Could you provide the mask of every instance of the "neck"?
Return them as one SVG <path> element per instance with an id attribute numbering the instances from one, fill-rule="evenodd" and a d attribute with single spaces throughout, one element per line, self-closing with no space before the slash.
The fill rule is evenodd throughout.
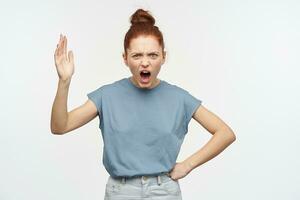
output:
<path id="1" fill-rule="evenodd" d="M 154 81 L 155 82 L 152 87 L 151 85 L 150 88 L 144 88 L 147 89 L 151 89 L 157 86 L 158 84 L 159 86 L 160 81 L 161 80 L 156 78 Z M 133 77 L 132 75 L 130 79 L 131 81 L 136 87 L 141 88 L 143 87 L 140 87 Z"/>

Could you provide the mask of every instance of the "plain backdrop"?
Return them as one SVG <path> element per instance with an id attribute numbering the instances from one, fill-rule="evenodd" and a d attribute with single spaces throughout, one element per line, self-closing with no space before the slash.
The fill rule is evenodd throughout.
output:
<path id="1" fill-rule="evenodd" d="M 0 200 L 67 200 L 102 200 L 108 175 L 102 163 L 103 143 L 97 118 L 82 127 L 62 136 L 53 135 L 50 130 L 50 121 L 52 105 L 57 89 L 58 78 L 54 63 L 54 53 L 60 32 L 68 37 L 68 50 L 73 50 L 75 59 L 75 73 L 72 79 L 68 99 L 68 111 L 82 105 L 87 99 L 86 94 L 101 86 L 132 75 L 122 59 L 124 37 L 130 25 L 129 18 L 137 8 L 142 8 L 150 11 L 156 19 L 156 24 L 164 34 L 167 54 L 167 61 L 162 67 L 158 78 L 181 87 L 203 101 L 203 105 L 222 119 L 233 129 L 237 137 L 236 141 L 216 157 L 195 169 L 186 177 L 179 180 L 184 200 L 257 200 L 293 200 L 300 199 L 299 123 L 300 115 L 299 97 L 300 3 L 295 0 L 264 0 L 242 1 L 235 0 L 187 1 L 156 0 L 140 1 L 135 0 L 105 1 L 81 0 L 53 1 L 10 1 L 1 1 L 0 10 L 0 74 L 1 106 L 0 117 L 1 121 L 0 158 Z M 177 161 L 182 161 L 202 147 L 212 136 L 192 118 Z"/>

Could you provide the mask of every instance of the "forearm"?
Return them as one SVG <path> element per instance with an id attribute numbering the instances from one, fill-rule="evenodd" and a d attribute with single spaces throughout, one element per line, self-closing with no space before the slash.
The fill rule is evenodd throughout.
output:
<path id="1" fill-rule="evenodd" d="M 54 133 L 60 133 L 65 127 L 67 123 L 68 117 L 67 101 L 68 97 L 69 88 L 71 80 L 65 80 L 67 81 L 60 80 L 59 79 L 57 92 L 53 103 L 51 117 L 51 132 Z"/>
<path id="2" fill-rule="evenodd" d="M 214 133 L 212 137 L 202 148 L 182 162 L 186 165 L 186 167 L 188 172 L 192 171 L 192 170 L 210 160 L 219 154 L 228 146 L 236 140 L 235 136 L 233 132 L 229 129 L 223 129 Z"/>

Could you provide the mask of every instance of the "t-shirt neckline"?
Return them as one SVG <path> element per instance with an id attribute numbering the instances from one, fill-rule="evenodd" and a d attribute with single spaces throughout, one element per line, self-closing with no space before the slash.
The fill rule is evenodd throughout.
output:
<path id="1" fill-rule="evenodd" d="M 161 87 L 161 86 L 163 82 L 163 80 L 159 79 L 160 80 L 158 85 L 157 85 L 153 88 L 150 89 L 146 88 L 141 88 L 135 85 L 130 79 L 132 77 L 127 77 L 126 80 L 131 87 L 138 90 L 143 91 L 152 91 L 156 90 Z"/>

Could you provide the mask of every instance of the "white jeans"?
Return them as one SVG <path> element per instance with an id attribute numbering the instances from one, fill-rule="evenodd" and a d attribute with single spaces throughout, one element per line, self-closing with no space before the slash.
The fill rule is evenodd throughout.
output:
<path id="1" fill-rule="evenodd" d="M 130 178 L 114 178 L 110 176 L 109 177 L 106 184 L 104 200 L 139 200 L 143 199 L 150 200 L 182 200 L 180 185 L 178 180 L 174 180 L 170 178 L 168 174 L 161 174 L 163 175 L 151 176 L 141 176 Z"/>

